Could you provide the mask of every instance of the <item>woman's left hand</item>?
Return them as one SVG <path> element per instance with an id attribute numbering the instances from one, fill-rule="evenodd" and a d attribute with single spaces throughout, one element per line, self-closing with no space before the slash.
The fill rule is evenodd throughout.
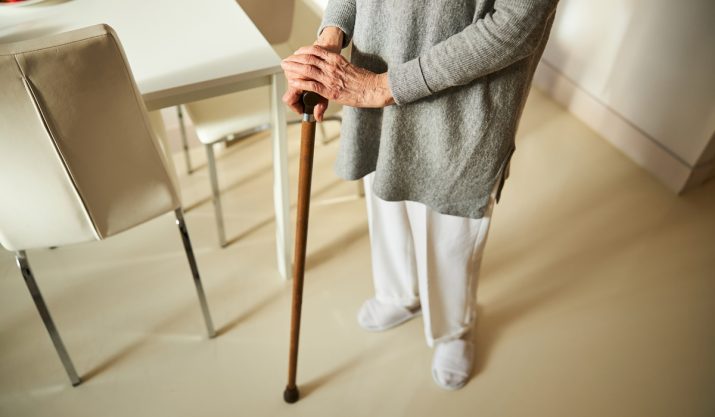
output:
<path id="1" fill-rule="evenodd" d="M 330 100 L 352 107 L 361 107 L 378 108 L 394 104 L 394 100 L 389 86 L 387 73 L 378 74 L 356 66 L 347 61 L 342 55 L 328 51 L 318 46 L 308 46 L 298 49 L 295 54 L 283 60 L 281 65 L 284 70 L 290 86 L 301 90 L 314 92 Z"/>

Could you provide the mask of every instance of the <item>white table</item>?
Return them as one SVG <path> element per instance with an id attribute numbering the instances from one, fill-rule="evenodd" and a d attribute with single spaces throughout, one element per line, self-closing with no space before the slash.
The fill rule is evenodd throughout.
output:
<path id="1" fill-rule="evenodd" d="M 119 36 L 148 109 L 153 110 L 264 85 L 271 85 L 271 105 L 273 133 L 274 197 L 278 269 L 282 278 L 288 278 L 291 264 L 292 237 L 289 226 L 289 203 L 285 109 L 281 101 L 285 83 L 280 66 L 280 59 L 239 5 L 233 0 L 54 0 L 23 7 L 0 7 L 0 43 L 7 43 L 66 31 L 99 23 L 106 23 L 113 27 Z"/>

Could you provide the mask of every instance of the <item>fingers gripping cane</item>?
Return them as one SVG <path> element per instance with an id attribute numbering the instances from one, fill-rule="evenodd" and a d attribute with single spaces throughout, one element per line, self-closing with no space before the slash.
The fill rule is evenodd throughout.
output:
<path id="1" fill-rule="evenodd" d="M 299 393 L 296 383 L 296 378 L 302 299 L 307 238 L 313 160 L 316 123 L 313 114 L 313 110 L 321 96 L 311 92 L 305 92 L 302 97 L 304 109 L 301 127 L 301 140 L 298 197 L 294 260 L 291 327 L 288 382 L 284 392 L 284 400 L 288 403 L 295 403 L 299 398 Z"/>

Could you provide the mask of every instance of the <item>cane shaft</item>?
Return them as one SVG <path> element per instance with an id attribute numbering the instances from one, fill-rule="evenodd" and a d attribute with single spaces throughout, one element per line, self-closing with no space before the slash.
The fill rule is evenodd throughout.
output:
<path id="1" fill-rule="evenodd" d="M 301 315 L 307 239 L 312 174 L 315 134 L 316 125 L 314 121 L 303 121 L 301 128 L 301 141 L 297 212 L 296 235 L 294 256 L 292 314 L 288 382 L 287 389 L 296 390 L 296 382 L 298 351 Z"/>

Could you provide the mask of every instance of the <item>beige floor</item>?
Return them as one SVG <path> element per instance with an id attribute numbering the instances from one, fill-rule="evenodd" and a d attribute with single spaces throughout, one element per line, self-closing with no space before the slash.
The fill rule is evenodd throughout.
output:
<path id="1" fill-rule="evenodd" d="M 290 283 L 279 280 L 274 263 L 269 142 L 263 135 L 228 150 L 220 163 L 231 247 L 218 248 L 205 166 L 191 176 L 182 175 L 189 224 L 219 336 L 207 341 L 178 234 L 169 215 L 104 242 L 28 253 L 46 299 L 85 384 L 71 388 L 9 252 L 0 251 L 0 416 L 31 416 L 549 416 L 714 416 L 715 406 L 715 181 L 683 197 L 674 195 L 538 91 L 532 95 L 524 117 L 510 179 L 496 210 L 480 286 L 477 369 L 473 380 L 461 392 L 443 392 L 432 383 L 429 370 L 431 352 L 424 343 L 419 319 L 384 334 L 365 333 L 353 320 L 360 302 L 371 294 L 369 247 L 363 201 L 354 199 L 355 184 L 340 182 L 331 171 L 337 142 L 317 148 L 314 199 L 324 201 L 312 210 L 299 376 L 304 398 L 294 406 L 282 403 L 287 357 Z M 291 174 L 297 171 L 297 130 L 291 129 Z M 346 202 L 325 201 L 347 195 Z"/>

